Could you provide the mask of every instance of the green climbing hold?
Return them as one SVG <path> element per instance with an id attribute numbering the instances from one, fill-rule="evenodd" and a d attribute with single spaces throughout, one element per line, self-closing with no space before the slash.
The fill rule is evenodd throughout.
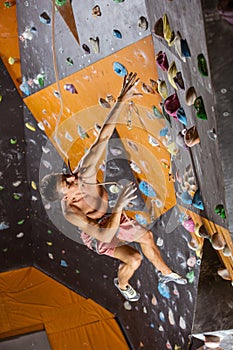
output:
<path id="1" fill-rule="evenodd" d="M 18 193 L 13 193 L 13 197 L 16 201 L 17 200 L 21 199 L 22 195 Z"/>
<path id="2" fill-rule="evenodd" d="M 194 276 L 194 271 L 193 270 L 191 271 L 186 274 L 186 278 L 187 278 L 189 283 L 193 283 L 194 282 L 195 274 Z"/>
<path id="3" fill-rule="evenodd" d="M 196 115 L 199 119 L 206 120 L 207 120 L 207 117 L 205 109 L 203 100 L 201 96 L 199 96 L 199 98 L 198 96 L 194 102 L 194 107 L 196 111 Z"/>
<path id="4" fill-rule="evenodd" d="M 67 1 L 65 0 L 55 0 L 55 2 L 57 6 L 61 6 L 65 5 Z"/>
<path id="5" fill-rule="evenodd" d="M 153 106 L 153 112 L 155 117 L 159 119 L 163 118 L 163 116 L 160 112 L 156 106 Z"/>
<path id="6" fill-rule="evenodd" d="M 47 231 L 49 235 L 50 234 L 53 232 L 50 230 Z"/>
<path id="7" fill-rule="evenodd" d="M 226 218 L 225 210 L 223 205 L 221 204 L 220 204 L 216 206 L 215 209 L 215 213 L 217 214 L 222 218 Z"/>
<path id="8" fill-rule="evenodd" d="M 0 185 L 0 190 L 1 192 L 4 188 L 4 187 Z"/>
<path id="9" fill-rule="evenodd" d="M 10 141 L 11 144 L 13 145 L 17 144 L 17 139 L 15 138 L 11 138 Z"/>
<path id="10" fill-rule="evenodd" d="M 0 97 L 0 102 L 1 102 L 3 98 L 1 94 Z"/>
<path id="11" fill-rule="evenodd" d="M 25 219 L 21 219 L 23 220 L 19 220 L 17 223 L 18 225 L 22 225 L 25 221 Z"/>
<path id="12" fill-rule="evenodd" d="M 198 67 L 199 71 L 202 75 L 202 76 L 206 77 L 208 76 L 208 72 L 207 63 L 205 58 L 203 54 L 199 54 L 197 57 Z"/>
<path id="13" fill-rule="evenodd" d="M 123 0 L 112 0 L 117 3 L 121 3 L 125 1 Z"/>
<path id="14" fill-rule="evenodd" d="M 71 57 L 67 57 L 66 62 L 67 65 L 72 66 L 73 66 L 74 62 L 72 58 Z"/>

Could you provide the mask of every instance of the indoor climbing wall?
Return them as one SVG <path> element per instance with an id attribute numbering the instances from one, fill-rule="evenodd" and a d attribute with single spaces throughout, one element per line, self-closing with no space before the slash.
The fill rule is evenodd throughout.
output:
<path id="1" fill-rule="evenodd" d="M 71 1 L 42 1 L 17 1 L 17 12 L 22 78 L 20 87 L 25 105 L 20 110 L 23 115 L 24 137 L 12 136 L 6 142 L 8 153 L 22 144 L 26 144 L 27 169 L 26 196 L 30 201 L 30 205 L 20 206 L 20 216 L 15 225 L 26 225 L 30 217 L 31 226 L 28 230 L 32 243 L 30 251 L 33 265 L 83 296 L 91 298 L 115 314 L 132 349 L 159 349 L 187 349 L 189 336 L 193 330 L 193 319 L 197 297 L 201 260 L 208 257 L 208 250 L 202 248 L 210 241 L 212 249 L 218 250 L 220 263 L 215 272 L 218 281 L 229 284 L 233 277 L 231 256 L 232 244 L 227 228 L 228 222 L 220 162 L 217 127 L 215 116 L 215 99 L 203 21 L 201 1 L 191 2 L 180 8 L 177 1 L 154 1 L 105 0 L 98 4 L 88 0 L 84 4 L 76 0 Z M 138 198 L 134 208 L 127 208 L 127 214 L 145 226 L 151 228 L 162 255 L 171 268 L 187 278 L 188 282 L 186 286 L 159 283 L 157 273 L 151 264 L 144 258 L 141 266 L 132 279 L 132 284 L 141 293 L 141 298 L 136 304 L 125 301 L 113 284 L 119 262 L 106 256 L 99 256 L 82 244 L 79 229 L 65 221 L 59 203 L 42 202 L 40 194 L 40 180 L 44 175 L 54 172 L 68 172 L 68 159 L 73 170 L 95 139 L 105 118 L 112 109 L 121 89 L 124 76 L 131 71 L 136 72 L 140 80 L 136 87 L 137 95 L 122 104 L 117 126 L 106 152 L 99 161 L 97 175 L 99 181 L 116 181 L 124 183 L 128 180 L 136 182 Z M 4 245 L 2 252 L 6 255 L 11 245 L 18 246 L 19 237 L 26 251 L 30 245 L 23 230 L 9 236 L 9 227 L 3 229 Z M 116 199 L 116 187 L 107 186 L 112 206 Z M 24 254 L 16 253 L 14 265 L 21 266 Z M 18 190 L 13 193 L 13 203 L 18 203 L 22 193 Z M 4 223 L 15 222 L 15 214 L 12 219 L 3 218 Z M 4 196 L 5 182 L 1 187 Z"/>

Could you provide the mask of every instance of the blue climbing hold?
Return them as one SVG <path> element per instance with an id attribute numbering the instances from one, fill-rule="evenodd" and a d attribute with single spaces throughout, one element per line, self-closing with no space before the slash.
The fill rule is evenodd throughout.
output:
<path id="1" fill-rule="evenodd" d="M 180 107 L 178 110 L 176 115 L 179 122 L 180 122 L 186 126 L 187 124 L 187 118 L 184 110 L 183 107 Z"/>
<path id="2" fill-rule="evenodd" d="M 62 259 L 60 262 L 60 265 L 63 267 L 68 267 L 68 265 L 66 261 Z"/>
<path id="3" fill-rule="evenodd" d="M 147 221 L 144 216 L 140 214 L 136 214 L 135 216 L 136 220 L 139 224 L 143 226 L 146 225 L 147 225 Z"/>
<path id="4" fill-rule="evenodd" d="M 160 130 L 160 136 L 166 136 L 168 133 L 168 128 L 166 127 Z"/>
<path id="5" fill-rule="evenodd" d="M 139 185 L 139 188 L 143 194 L 149 197 L 155 197 L 156 195 L 156 193 L 151 185 L 145 181 L 141 181 Z"/>
<path id="6" fill-rule="evenodd" d="M 200 190 L 197 190 L 194 195 L 192 203 L 195 208 L 202 210 L 204 210 L 204 205 L 200 194 Z"/>
<path id="7" fill-rule="evenodd" d="M 114 72 L 118 75 L 122 77 L 126 76 L 127 75 L 127 71 L 125 67 L 120 63 L 118 62 L 114 62 L 113 65 Z"/>
<path id="8" fill-rule="evenodd" d="M 122 35 L 120 31 L 116 29 L 114 29 L 113 32 L 113 34 L 116 38 L 121 39 L 122 39 Z"/>
<path id="9" fill-rule="evenodd" d="M 181 53 L 183 57 L 191 57 L 191 55 L 189 47 L 187 42 L 186 39 L 181 39 Z"/>
<path id="10" fill-rule="evenodd" d="M 168 286 L 166 284 L 162 283 L 159 282 L 158 285 L 158 290 L 161 295 L 167 299 L 171 298 L 170 297 L 170 292 Z"/>
<path id="11" fill-rule="evenodd" d="M 27 96 L 29 96 L 31 93 L 31 89 L 28 83 L 24 80 L 20 85 L 19 87 L 22 92 Z"/>
<path id="12" fill-rule="evenodd" d="M 182 202 L 189 205 L 193 203 L 193 199 L 192 198 L 188 192 L 189 191 L 185 191 L 181 193 L 180 198 Z"/>

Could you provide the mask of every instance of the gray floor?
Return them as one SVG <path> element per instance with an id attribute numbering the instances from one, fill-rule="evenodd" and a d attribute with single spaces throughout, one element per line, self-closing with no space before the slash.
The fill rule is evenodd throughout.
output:
<path id="1" fill-rule="evenodd" d="M 37 332 L 20 336 L 0 342 L 0 350 L 26 350 L 24 349 L 31 350 L 49 350 L 53 349 L 51 348 L 45 331 L 40 331 L 42 332 Z"/>

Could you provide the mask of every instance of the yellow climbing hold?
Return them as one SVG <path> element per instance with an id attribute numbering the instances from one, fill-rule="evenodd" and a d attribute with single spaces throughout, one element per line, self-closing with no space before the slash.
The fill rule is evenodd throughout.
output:
<path id="1" fill-rule="evenodd" d="M 28 129 L 32 131 L 36 131 L 36 129 L 33 125 L 28 122 L 26 123 L 25 124 L 25 125 Z"/>
<path id="2" fill-rule="evenodd" d="M 37 190 L 37 186 L 35 182 L 33 181 L 31 181 L 31 187 L 35 190 Z"/>
<path id="3" fill-rule="evenodd" d="M 11 65 L 13 65 L 15 63 L 15 59 L 13 57 L 9 57 L 8 59 L 8 63 Z"/>
<path id="4" fill-rule="evenodd" d="M 49 246 L 52 246 L 54 244 L 52 242 L 48 241 L 45 243 Z"/>

